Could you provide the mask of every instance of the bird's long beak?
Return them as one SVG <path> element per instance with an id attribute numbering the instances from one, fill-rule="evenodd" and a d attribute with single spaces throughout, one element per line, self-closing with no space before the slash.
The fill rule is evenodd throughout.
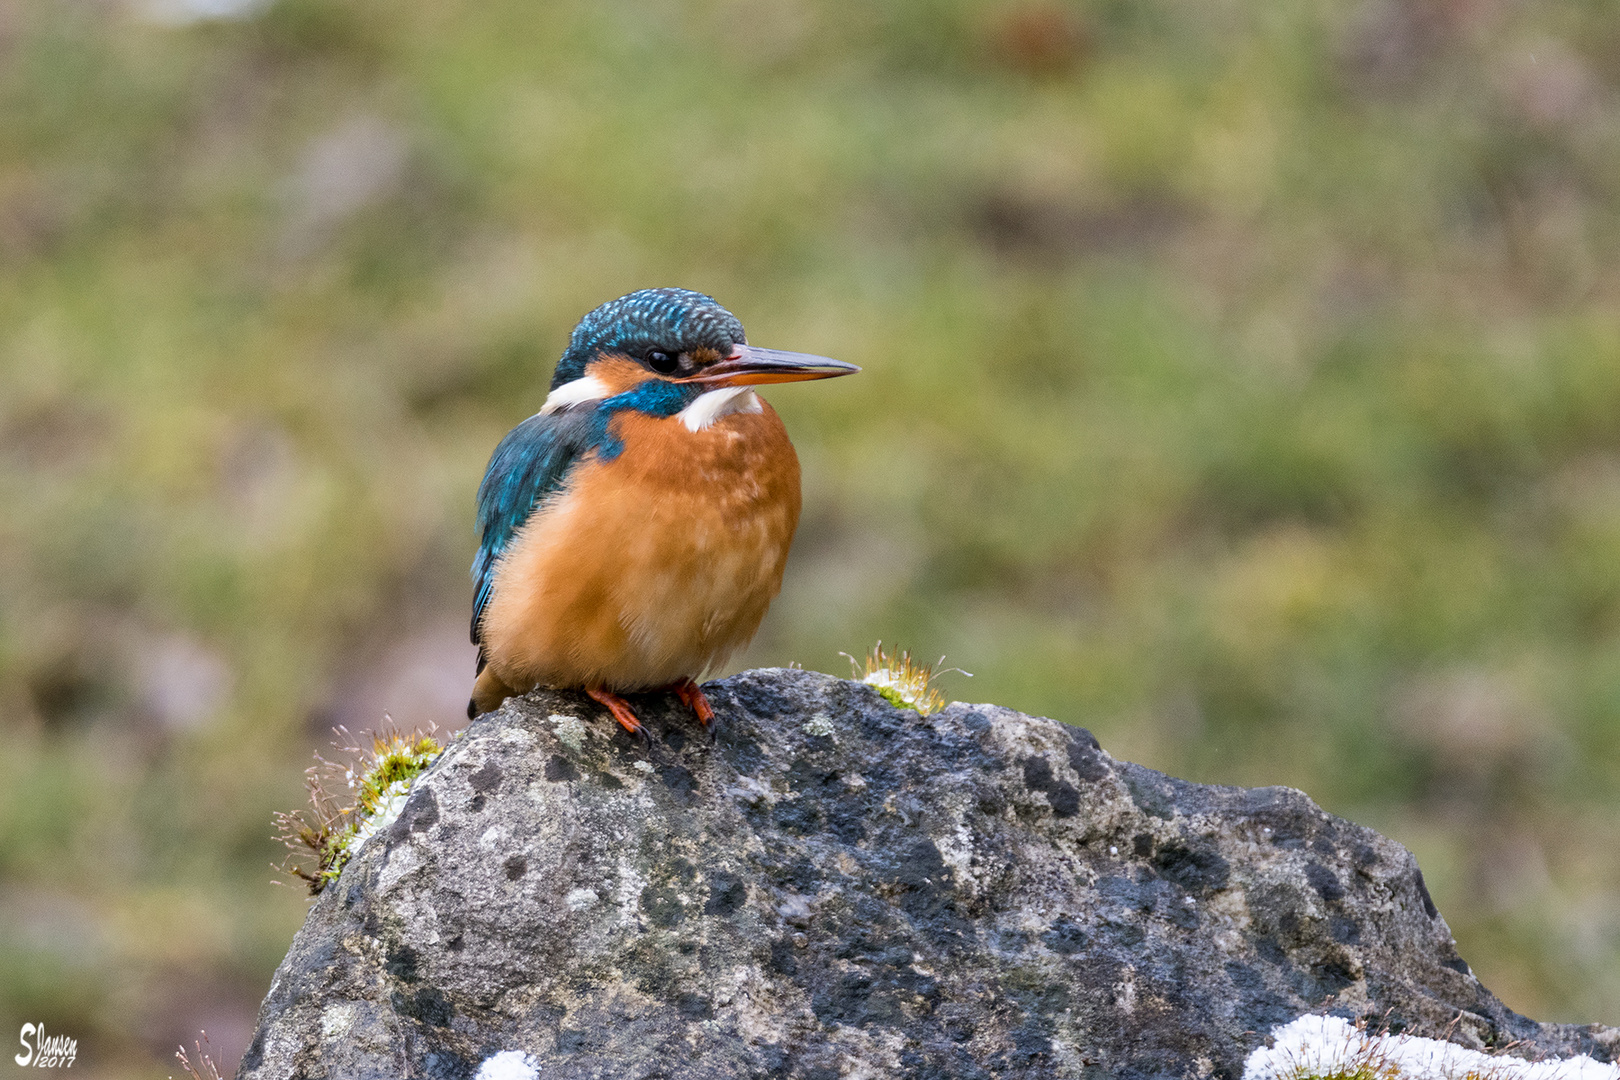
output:
<path id="1" fill-rule="evenodd" d="M 697 382 L 716 387 L 738 386 L 824 379 L 855 373 L 862 369 L 854 365 L 817 355 L 758 348 L 739 343 L 722 359 L 684 381 Z"/>

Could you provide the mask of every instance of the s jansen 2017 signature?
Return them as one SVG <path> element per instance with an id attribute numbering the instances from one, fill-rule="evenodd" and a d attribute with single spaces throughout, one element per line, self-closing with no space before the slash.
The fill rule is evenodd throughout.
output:
<path id="1" fill-rule="evenodd" d="M 64 1035 L 46 1035 L 43 1024 L 23 1023 L 19 1038 L 25 1052 L 13 1056 L 19 1066 L 49 1068 L 71 1068 L 77 1053 L 77 1040 Z"/>

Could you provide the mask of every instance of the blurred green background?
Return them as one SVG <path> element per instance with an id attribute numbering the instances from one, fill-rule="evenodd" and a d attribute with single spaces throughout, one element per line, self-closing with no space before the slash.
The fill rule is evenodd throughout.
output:
<path id="1" fill-rule="evenodd" d="M 1545 1020 L 1620 1022 L 1620 20 L 1610 0 L 775 0 L 518 2 L 514 0 L 0 0 L 0 1036 L 29 1020 L 80 1039 L 79 1069 L 92 1075 L 169 1076 L 173 1045 L 205 1028 L 230 1068 L 307 901 L 271 884 L 271 812 L 301 805 L 303 770 L 336 723 L 458 726 L 472 672 L 466 626 L 473 490 L 498 437 L 537 408 L 570 326 L 594 304 L 641 286 L 675 284 L 711 292 L 744 320 L 755 343 L 825 353 L 865 366 L 859 378 L 772 392 L 805 464 L 805 513 L 784 593 L 742 666 L 797 662 L 834 673 L 879 638 L 968 668 L 946 691 L 1087 725 L 1114 754 L 1205 782 L 1291 785 L 1412 847 L 1468 961 L 1512 1007 Z"/>

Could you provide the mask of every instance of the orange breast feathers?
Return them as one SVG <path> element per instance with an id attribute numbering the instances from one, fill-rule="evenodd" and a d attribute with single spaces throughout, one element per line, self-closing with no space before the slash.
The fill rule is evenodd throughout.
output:
<path id="1" fill-rule="evenodd" d="M 780 586 L 801 503 L 798 462 L 780 418 L 763 402 L 759 411 L 732 411 L 699 430 L 691 431 L 681 418 L 624 412 L 611 423 L 625 450 L 609 462 L 591 457 L 577 466 L 564 493 L 533 514 L 519 531 L 496 569 L 495 586 L 480 627 L 490 669 L 518 692 L 536 686 L 599 688 L 625 692 L 661 687 L 714 669 L 752 638 Z"/>

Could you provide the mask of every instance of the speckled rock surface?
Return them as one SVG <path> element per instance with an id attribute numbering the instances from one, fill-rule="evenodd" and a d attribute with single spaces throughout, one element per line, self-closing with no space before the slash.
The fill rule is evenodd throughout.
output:
<path id="1" fill-rule="evenodd" d="M 636 701 L 654 739 L 637 744 L 582 695 L 538 692 L 477 720 L 417 784 L 399 821 L 367 845 L 315 904 L 273 982 L 240 1077 L 469 1077 L 497 1051 L 527 1051 L 544 1079 L 584 1077 L 1233 1077 L 1272 1027 L 1310 1010 L 1375 1017 L 1394 1028 L 1486 1048 L 1523 1040 L 1519 1052 L 1620 1054 L 1620 1029 L 1541 1025 L 1508 1011 L 1468 971 L 1405 848 L 1324 812 L 1298 791 L 1198 786 L 1110 758 L 1084 730 L 990 706 L 954 705 L 927 720 L 890 706 L 868 688 L 812 672 L 750 671 L 707 688 L 721 718 L 713 741 L 661 696 Z"/>

